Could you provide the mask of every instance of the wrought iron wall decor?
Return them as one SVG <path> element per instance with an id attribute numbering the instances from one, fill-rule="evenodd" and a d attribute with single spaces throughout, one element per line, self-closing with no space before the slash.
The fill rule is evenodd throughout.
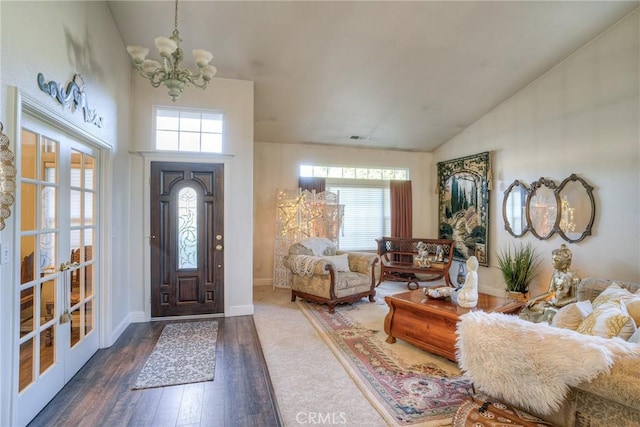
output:
<path id="1" fill-rule="evenodd" d="M 38 73 L 37 78 L 37 82 L 40 89 L 54 98 L 66 109 L 72 110 L 72 106 L 75 110 L 82 109 L 85 122 L 93 124 L 101 128 L 103 125 L 103 118 L 96 113 L 95 110 L 89 108 L 86 92 L 84 92 L 84 82 L 80 74 L 75 74 L 72 81 L 67 84 L 66 89 L 62 84 L 52 81 L 46 82 L 42 73 Z"/>
<path id="2" fill-rule="evenodd" d="M 596 209 L 592 186 L 574 173 L 557 185 L 553 180 L 542 178 L 531 184 L 531 189 L 519 180 L 514 181 L 504 193 L 503 206 L 503 217 L 506 229 L 513 237 L 522 237 L 529 229 L 535 237 L 541 240 L 546 240 L 556 233 L 569 243 L 579 242 L 591 234 L 595 218 Z M 527 197 L 523 203 L 523 196 Z"/>
<path id="3" fill-rule="evenodd" d="M 465 260 L 472 256 L 476 256 L 480 265 L 488 266 L 488 230 L 489 208 L 488 203 L 491 171 L 490 152 L 486 152 L 478 154 L 438 163 L 439 222 L 439 238 L 455 240 L 454 259 Z"/>
<path id="4" fill-rule="evenodd" d="M 10 206 L 14 203 L 16 186 L 15 180 L 16 176 L 15 157 L 13 152 L 9 149 L 10 141 L 8 136 L 3 133 L 4 125 L 0 121 L 0 230 L 5 229 L 5 221 L 11 214 Z"/>

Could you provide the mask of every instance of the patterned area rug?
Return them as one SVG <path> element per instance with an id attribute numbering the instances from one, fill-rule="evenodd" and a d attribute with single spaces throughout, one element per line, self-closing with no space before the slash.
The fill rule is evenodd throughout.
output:
<path id="1" fill-rule="evenodd" d="M 361 302 L 352 305 L 338 306 L 334 314 L 329 314 L 326 306 L 298 300 L 298 305 L 372 404 L 389 425 L 400 426 L 448 426 L 456 410 L 469 396 L 471 387 L 469 382 L 461 377 L 456 364 L 397 340 L 395 344 L 385 343 L 386 335 L 383 330 L 383 322 L 386 309 L 382 298 L 378 296 L 376 303 Z"/>
<path id="2" fill-rule="evenodd" d="M 170 323 L 165 326 L 152 352 L 145 363 L 132 389 L 150 388 L 214 380 L 215 352 L 218 330 L 218 321 L 200 321 L 196 322 Z"/>

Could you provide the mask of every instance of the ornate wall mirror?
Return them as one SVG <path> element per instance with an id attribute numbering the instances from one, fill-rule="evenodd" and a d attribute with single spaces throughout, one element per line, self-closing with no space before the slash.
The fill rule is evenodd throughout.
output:
<path id="1" fill-rule="evenodd" d="M 526 216 L 526 203 L 529 190 L 525 183 L 515 180 L 507 189 L 504 193 L 502 211 L 505 228 L 513 237 L 521 237 L 530 229 Z"/>
<path id="2" fill-rule="evenodd" d="M 593 188 L 587 182 L 573 174 L 561 183 L 557 190 L 559 202 L 559 215 L 558 232 L 562 238 L 571 243 L 578 242 L 590 235 L 595 216 L 595 202 L 593 194 Z"/>
<path id="3" fill-rule="evenodd" d="M 545 240 L 552 236 L 557 229 L 560 217 L 559 214 L 559 199 L 555 183 L 551 180 L 541 178 L 533 183 L 527 199 L 526 210 L 527 221 L 531 229 L 532 234 L 539 239 Z"/>
<path id="4" fill-rule="evenodd" d="M 13 152 L 9 148 L 10 140 L 3 132 L 3 125 L 0 121 L 0 230 L 5 229 L 5 219 L 9 217 L 11 213 L 10 208 L 14 202 L 14 198 L 16 186 L 15 181 L 16 174 L 15 159 Z"/>

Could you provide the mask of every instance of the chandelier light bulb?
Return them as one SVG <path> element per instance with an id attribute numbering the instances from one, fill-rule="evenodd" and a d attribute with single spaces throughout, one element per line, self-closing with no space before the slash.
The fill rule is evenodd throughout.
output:
<path id="1" fill-rule="evenodd" d="M 165 57 L 169 56 L 176 51 L 178 47 L 177 43 L 169 38 L 162 36 L 154 38 L 155 44 L 161 56 Z"/>
<path id="2" fill-rule="evenodd" d="M 149 49 L 144 47 L 138 46 L 128 46 L 127 48 L 127 52 L 129 53 L 132 58 L 134 62 L 141 63 L 145 60 L 146 57 L 149 53 Z"/>
<path id="3" fill-rule="evenodd" d="M 202 68 L 206 66 L 213 58 L 213 54 L 210 52 L 206 50 L 200 49 L 194 49 L 192 52 L 198 66 L 198 67 Z"/>
<path id="4" fill-rule="evenodd" d="M 208 64 L 213 60 L 213 53 L 203 49 L 196 49 L 192 51 L 198 69 L 194 71 L 180 67 L 183 59 L 183 52 L 180 46 L 181 41 L 178 29 L 178 0 L 175 0 L 175 26 L 171 37 L 160 36 L 153 39 L 162 59 L 160 62 L 146 58 L 150 50 L 140 46 L 128 46 L 127 50 L 132 59 L 133 66 L 141 76 L 149 80 L 152 87 L 157 88 L 162 84 L 167 87 L 170 96 L 174 102 L 182 93 L 185 86 L 191 85 L 204 90 L 217 71 L 216 67 Z"/>
<path id="5" fill-rule="evenodd" d="M 206 65 L 208 66 L 205 66 L 202 72 L 202 76 L 205 81 L 207 81 L 211 79 L 217 72 L 217 68 L 215 66 L 211 65 Z"/>

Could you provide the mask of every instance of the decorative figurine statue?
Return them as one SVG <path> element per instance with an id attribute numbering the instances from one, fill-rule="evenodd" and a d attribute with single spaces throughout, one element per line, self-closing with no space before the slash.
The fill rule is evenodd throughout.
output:
<path id="1" fill-rule="evenodd" d="M 478 276 L 477 272 L 478 266 L 478 261 L 475 256 L 471 256 L 467 260 L 466 264 L 467 268 L 467 273 L 465 281 L 461 289 L 456 292 L 456 301 L 459 306 L 467 308 L 476 307 L 478 300 Z"/>
<path id="2" fill-rule="evenodd" d="M 430 267 L 431 264 L 428 258 L 429 254 L 427 248 L 427 244 L 421 241 L 417 243 L 416 247 L 418 255 L 415 258 L 415 262 L 417 266 L 422 267 Z"/>
<path id="3" fill-rule="evenodd" d="M 566 305 L 577 301 L 577 286 L 580 281 L 579 277 L 569 270 L 572 259 L 572 254 L 570 249 L 563 243 L 559 248 L 552 251 L 552 259 L 555 269 L 551 279 L 548 291 L 533 298 L 526 304 L 520 314 L 521 318 L 535 322 L 540 322 L 545 321 L 550 323 L 558 310 Z"/>
<path id="4" fill-rule="evenodd" d="M 437 245 L 436 250 L 436 254 L 435 258 L 436 262 L 444 262 L 444 253 L 442 245 Z"/>

